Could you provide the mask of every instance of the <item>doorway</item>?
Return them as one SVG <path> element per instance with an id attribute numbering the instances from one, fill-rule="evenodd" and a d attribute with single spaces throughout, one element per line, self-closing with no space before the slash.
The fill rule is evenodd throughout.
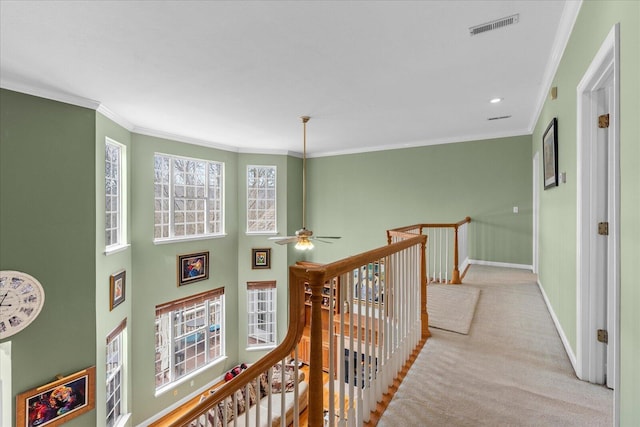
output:
<path id="1" fill-rule="evenodd" d="M 615 25 L 608 35 L 578 86 L 577 145 L 577 313 L 577 374 L 580 379 L 594 383 L 603 384 L 614 389 L 614 402 L 619 402 L 617 390 L 619 375 L 619 210 L 620 203 L 619 186 L 619 26 Z"/>

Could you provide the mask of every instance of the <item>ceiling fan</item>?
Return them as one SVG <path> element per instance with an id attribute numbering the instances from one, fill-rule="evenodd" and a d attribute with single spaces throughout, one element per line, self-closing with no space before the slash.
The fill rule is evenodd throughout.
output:
<path id="1" fill-rule="evenodd" d="M 328 243 L 333 243 L 323 239 L 339 239 L 342 237 L 336 236 L 318 236 L 314 237 L 312 231 L 307 229 L 305 221 L 306 221 L 306 125 L 310 118 L 309 116 L 302 116 L 303 130 L 303 165 L 302 188 L 303 193 L 302 202 L 302 228 L 295 232 L 295 236 L 275 237 L 268 238 L 269 240 L 273 240 L 278 244 L 284 245 L 285 244 L 296 243 L 295 248 L 299 250 L 310 250 L 314 248 L 314 246 L 311 240 L 316 240 Z"/>

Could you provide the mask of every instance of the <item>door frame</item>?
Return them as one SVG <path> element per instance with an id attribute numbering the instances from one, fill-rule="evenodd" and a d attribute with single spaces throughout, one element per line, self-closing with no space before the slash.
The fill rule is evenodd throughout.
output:
<path id="1" fill-rule="evenodd" d="M 615 24 L 610 31 L 577 87 L 577 268 L 577 329 L 576 374 L 581 379 L 592 382 L 603 374 L 604 367 L 598 364 L 595 355 L 598 343 L 594 323 L 596 310 L 602 310 L 595 296 L 596 285 L 590 271 L 596 237 L 595 199 L 591 182 L 593 163 L 596 155 L 597 127 L 593 125 L 597 120 L 595 109 L 596 91 L 604 87 L 608 81 L 612 79 L 608 164 L 608 219 L 609 223 L 607 283 L 607 320 L 608 336 L 607 363 L 612 365 L 610 370 L 613 374 L 614 402 L 614 413 L 617 420 L 619 416 L 619 347 L 620 263 L 620 226 L 619 119 L 620 111 L 619 102 L 620 96 L 619 55 L 619 24 Z"/>
<path id="2" fill-rule="evenodd" d="M 533 254 L 532 265 L 532 271 L 535 275 L 539 273 L 539 223 L 540 197 L 540 188 L 539 184 L 540 176 L 540 160 L 539 151 L 536 151 L 533 158 L 533 178 L 532 176 L 533 187 L 532 191 L 533 195 L 533 246 L 532 250 Z"/>

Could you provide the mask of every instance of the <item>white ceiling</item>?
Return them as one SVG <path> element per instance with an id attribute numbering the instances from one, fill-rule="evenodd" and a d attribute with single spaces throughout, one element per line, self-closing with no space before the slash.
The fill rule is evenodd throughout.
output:
<path id="1" fill-rule="evenodd" d="M 312 116 L 307 128 L 309 156 L 317 156 L 525 134 L 531 133 L 581 3 L 570 1 L 190 1 L 0 1 L 0 84 L 6 88 L 97 108 L 135 132 L 161 136 L 243 152 L 302 152 L 302 115 Z M 518 13 L 520 23 L 471 37 L 469 27 Z M 507 115 L 512 118 L 491 121 L 487 118 Z M 494 97 L 505 98 L 500 104 L 488 103 Z"/>

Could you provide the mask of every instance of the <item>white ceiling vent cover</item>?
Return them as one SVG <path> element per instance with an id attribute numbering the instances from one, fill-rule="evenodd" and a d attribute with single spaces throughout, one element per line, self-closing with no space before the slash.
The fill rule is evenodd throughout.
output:
<path id="1" fill-rule="evenodd" d="M 486 23 L 474 26 L 469 28 L 470 34 L 472 36 L 489 31 L 515 24 L 519 22 L 519 14 L 515 14 L 507 17 L 502 18 Z"/>

